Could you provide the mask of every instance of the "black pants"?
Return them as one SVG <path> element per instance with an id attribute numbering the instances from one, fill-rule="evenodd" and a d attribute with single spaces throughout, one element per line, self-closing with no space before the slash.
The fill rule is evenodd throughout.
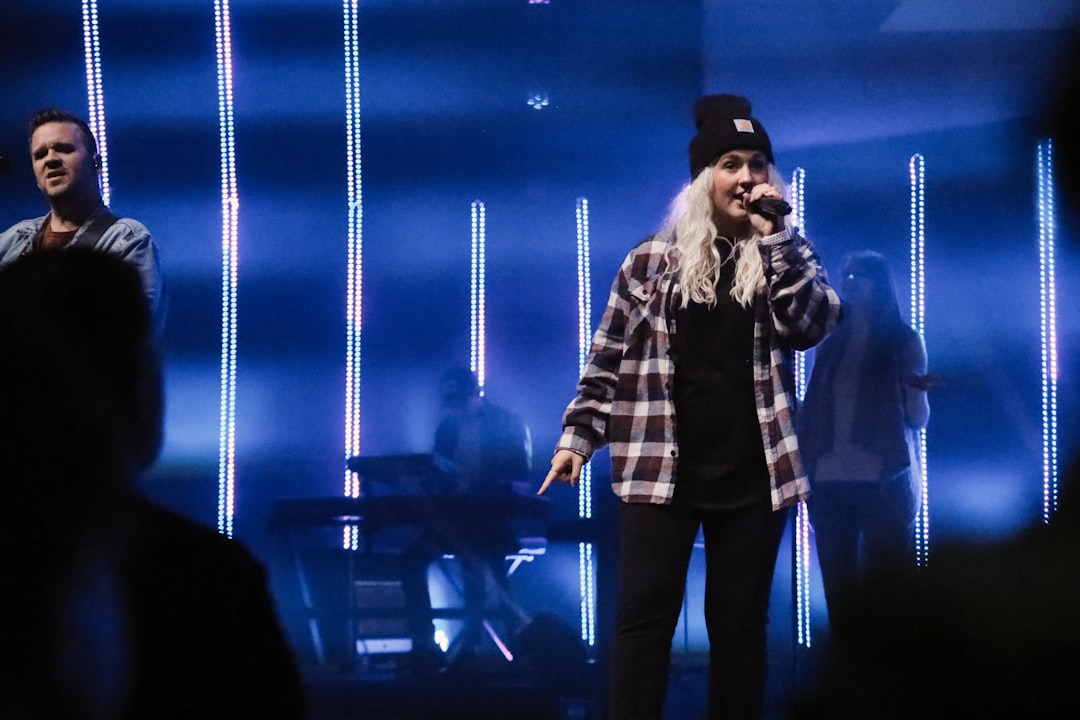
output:
<path id="1" fill-rule="evenodd" d="M 620 594 L 613 649 L 609 720 L 657 720 L 662 717 L 669 673 L 672 638 L 681 610 L 689 561 L 699 526 L 704 531 L 706 571 L 705 614 L 710 645 L 709 718 L 759 719 L 763 709 L 766 675 L 766 628 L 770 590 L 779 546 L 788 512 L 773 512 L 767 501 L 740 509 L 697 511 L 677 501 L 674 505 L 620 504 Z"/>
<path id="2" fill-rule="evenodd" d="M 832 635 L 837 639 L 846 634 L 853 619 L 848 604 L 852 595 L 863 591 L 863 582 L 869 573 L 890 568 L 900 570 L 909 568 L 914 562 L 913 527 L 918 504 L 909 473 L 904 472 L 886 482 L 821 482 L 816 484 L 808 506 L 811 522 L 814 528 L 817 553 L 820 564 Z"/>

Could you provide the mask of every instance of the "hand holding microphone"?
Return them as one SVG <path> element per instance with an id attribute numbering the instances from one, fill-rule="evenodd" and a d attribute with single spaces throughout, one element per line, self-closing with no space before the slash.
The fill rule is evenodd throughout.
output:
<path id="1" fill-rule="evenodd" d="M 754 212 L 776 218 L 784 217 L 788 215 L 792 212 L 792 207 L 785 201 L 781 198 L 762 197 L 749 203 L 749 208 Z"/>
<path id="2" fill-rule="evenodd" d="M 744 195 L 744 205 L 750 216 L 750 221 L 757 232 L 764 236 L 769 236 L 781 231 L 785 226 L 783 218 L 792 212 L 791 206 L 780 197 L 776 196 L 779 192 L 770 185 L 764 183 L 756 186 Z"/>

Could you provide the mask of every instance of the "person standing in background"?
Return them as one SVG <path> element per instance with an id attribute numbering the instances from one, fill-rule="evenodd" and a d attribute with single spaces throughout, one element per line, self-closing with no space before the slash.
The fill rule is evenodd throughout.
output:
<path id="1" fill-rule="evenodd" d="M 920 503 L 922 475 L 917 450 L 918 433 L 929 421 L 928 389 L 937 381 L 927 374 L 927 356 L 921 337 L 902 319 L 890 267 L 885 257 L 873 251 L 858 251 L 845 258 L 839 284 L 845 312 L 843 325 L 818 348 L 798 423 L 800 447 L 814 490 L 808 506 L 815 537 L 833 637 L 846 633 L 850 624 L 847 599 L 869 572 L 876 568 L 914 563 L 913 525 Z"/>

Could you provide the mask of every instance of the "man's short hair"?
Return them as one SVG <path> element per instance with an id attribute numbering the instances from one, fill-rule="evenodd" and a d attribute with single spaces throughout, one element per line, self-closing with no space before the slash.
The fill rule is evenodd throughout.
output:
<path id="1" fill-rule="evenodd" d="M 86 145 L 92 155 L 98 155 L 98 148 L 96 140 L 88 124 L 81 118 L 68 111 L 58 107 L 47 107 L 36 112 L 28 122 L 28 140 L 32 138 L 35 131 L 42 125 L 55 122 L 76 124 L 80 129 L 84 137 Z"/>

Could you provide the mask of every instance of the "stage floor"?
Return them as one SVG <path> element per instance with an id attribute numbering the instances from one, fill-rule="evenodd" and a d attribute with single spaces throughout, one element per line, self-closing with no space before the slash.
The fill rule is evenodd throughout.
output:
<path id="1" fill-rule="evenodd" d="M 408 677 L 398 672 L 371 670 L 336 671 L 316 670 L 307 672 L 311 720 L 573 720 L 604 720 L 607 688 L 605 667 L 594 664 L 565 675 L 538 676 L 536 669 L 516 663 L 490 664 L 470 668 L 456 667 L 440 673 Z M 702 653 L 676 653 L 673 657 L 665 717 L 674 720 L 695 720 L 704 716 L 708 658 Z M 790 663 L 772 663 L 764 720 L 786 720 L 794 681 Z"/>

